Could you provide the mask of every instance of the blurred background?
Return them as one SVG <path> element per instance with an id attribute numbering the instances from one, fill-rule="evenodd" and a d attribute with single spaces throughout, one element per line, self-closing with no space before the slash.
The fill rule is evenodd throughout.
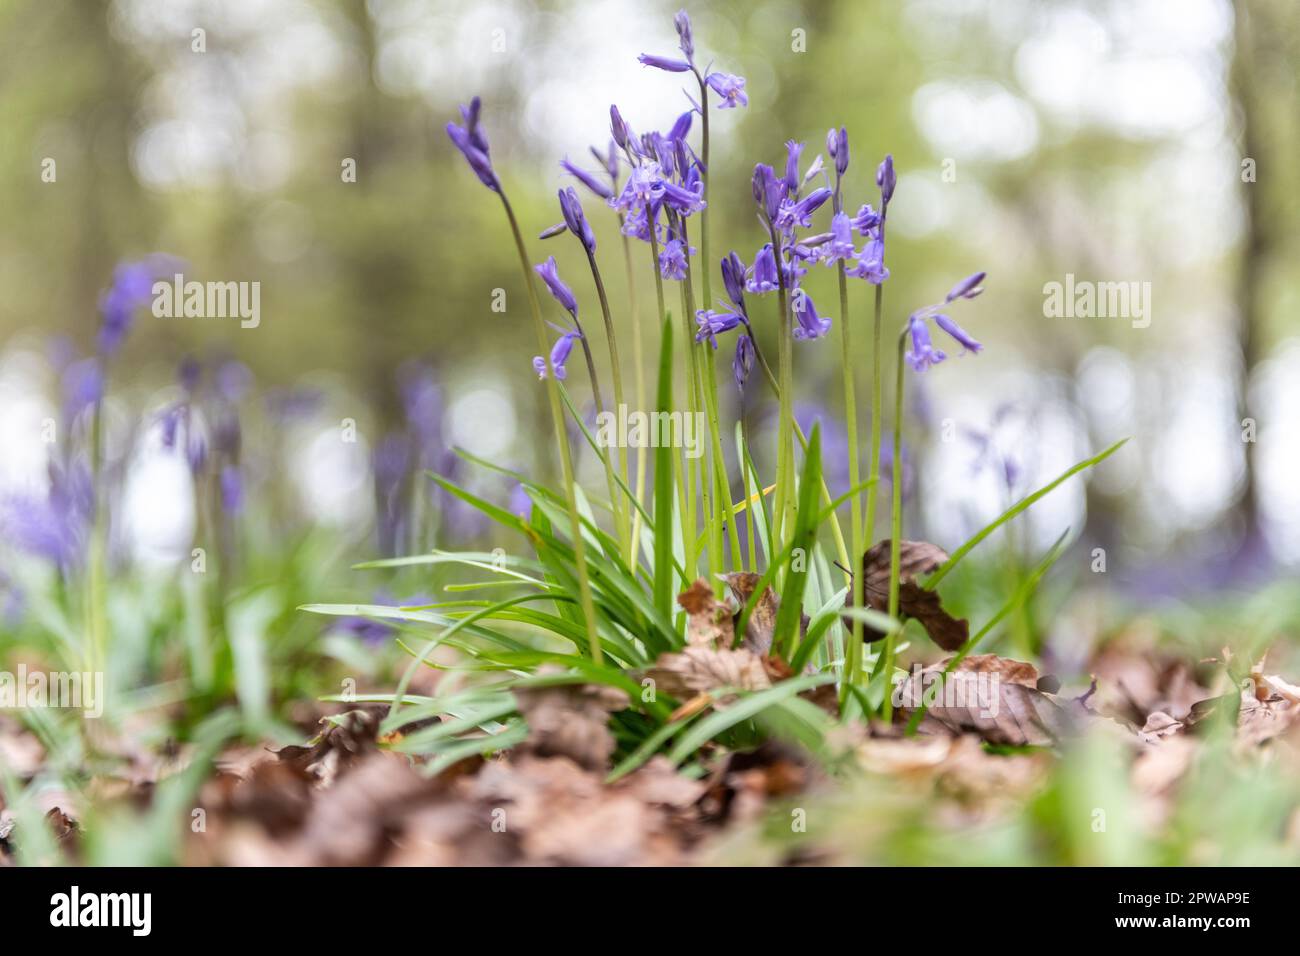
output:
<path id="1" fill-rule="evenodd" d="M 132 562 L 186 562 L 204 514 L 185 490 L 194 479 L 161 435 L 187 356 L 202 363 L 204 387 L 242 410 L 246 495 L 263 518 L 252 533 L 275 542 L 286 527 L 341 528 L 335 563 L 474 538 L 479 529 L 446 499 L 403 508 L 416 466 L 464 471 L 453 446 L 526 471 L 549 459 L 524 293 L 504 217 L 442 132 L 462 104 L 478 93 L 497 170 L 532 236 L 561 219 L 554 190 L 573 181 L 558 166 L 563 156 L 595 171 L 588 147 L 606 148 L 611 102 L 637 130 L 666 129 L 687 106 L 678 76 L 640 67 L 637 53 L 674 53 L 673 3 L 626 0 L 461 3 L 450 0 L 251 0 L 83 3 L 5 1 L 0 13 L 0 495 L 38 500 L 51 489 L 48 420 L 73 429 L 79 363 L 94 352 L 101 297 L 117 263 L 161 251 L 184 260 L 187 279 L 261 282 L 261 323 L 157 319 L 144 310 L 109 372 L 108 441 L 122 479 L 117 550 Z M 748 79 L 749 108 L 713 113 L 712 245 L 750 261 L 761 243 L 748 184 L 754 162 L 782 163 L 789 138 L 822 152 L 828 127 L 847 126 L 852 147 L 846 206 L 876 201 L 873 169 L 891 151 L 901 176 L 890 214 L 886 319 L 893 325 L 973 271 L 988 270 L 987 290 L 959 318 L 987 347 L 913 379 L 907 448 L 910 534 L 952 547 L 1014 499 L 1125 435 L 1134 439 L 1085 485 L 1071 482 L 1032 511 L 1022 527 L 1025 552 L 1039 552 L 1067 526 L 1082 530 L 1081 549 L 1105 548 L 1105 587 L 1144 602 L 1256 586 L 1300 562 L 1300 172 L 1300 23 L 1290 0 L 737 2 L 691 4 L 699 59 Z M 1150 320 L 1047 317 L 1044 286 L 1075 280 L 1151 283 Z M 842 427 L 837 334 L 796 348 L 800 416 Z M 627 286 L 615 220 L 586 192 L 619 322 Z M 596 303 L 575 244 L 562 238 L 529 247 L 535 261 L 553 252 L 590 316 Z M 741 397 L 723 373 L 726 422 L 772 414 L 760 387 Z M 808 282 L 821 311 L 839 321 L 833 271 L 820 269 Z M 850 318 L 865 343 L 872 309 L 869 286 L 853 285 Z M 461 477 L 505 501 L 510 486 L 476 471 Z M 645 316 L 651 311 L 649 263 L 635 273 Z M 186 426 L 215 443 L 219 414 Z"/>

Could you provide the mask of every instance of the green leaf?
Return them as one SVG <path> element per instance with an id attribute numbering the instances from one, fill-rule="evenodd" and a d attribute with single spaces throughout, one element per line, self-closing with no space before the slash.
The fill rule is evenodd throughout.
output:
<path id="1" fill-rule="evenodd" d="M 1074 475 L 1103 461 L 1126 443 L 1129 439 L 1125 437 L 1097 455 L 1073 466 L 1048 484 L 1017 502 L 996 519 L 960 546 L 930 577 L 924 585 L 927 590 L 933 590 L 961 559 L 998 528 L 1025 510 Z"/>

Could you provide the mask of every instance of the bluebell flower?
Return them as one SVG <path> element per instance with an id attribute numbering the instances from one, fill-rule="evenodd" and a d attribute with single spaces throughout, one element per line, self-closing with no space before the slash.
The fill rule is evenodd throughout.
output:
<path id="1" fill-rule="evenodd" d="M 696 321 L 699 328 L 695 338 L 696 342 L 701 342 L 707 339 L 712 341 L 716 335 L 731 331 L 744 323 L 744 318 L 740 313 L 732 311 L 717 311 L 711 310 L 696 310 Z"/>
<path id="2" fill-rule="evenodd" d="M 670 72 L 687 72 L 692 69 L 691 64 L 684 60 L 642 53 L 638 57 L 639 62 L 643 65 Z"/>
<path id="3" fill-rule="evenodd" d="M 484 185 L 499 193 L 500 185 L 491 164 L 487 139 L 480 126 L 481 99 L 475 96 L 468 106 L 460 106 L 464 127 L 449 122 L 445 128 L 448 136 L 465 157 L 471 168 Z"/>
<path id="4" fill-rule="evenodd" d="M 744 78 L 734 75 L 717 72 L 709 74 L 706 78 L 707 85 L 715 91 L 721 99 L 718 108 L 725 109 L 748 105 L 748 97 L 744 90 L 745 84 Z"/>
<path id="5" fill-rule="evenodd" d="M 876 182 L 881 191 L 882 209 L 883 214 L 894 193 L 897 180 L 892 155 L 888 153 L 876 171 Z"/>
<path id="6" fill-rule="evenodd" d="M 574 340 L 581 337 L 580 333 L 575 330 L 565 330 L 553 346 L 550 355 L 550 364 L 554 368 L 556 380 L 564 380 L 567 374 L 565 366 L 573 347 Z M 541 356 L 534 356 L 533 361 L 533 367 L 540 378 L 545 379 L 547 370 L 547 360 Z"/>
<path id="7" fill-rule="evenodd" d="M 853 258 L 856 251 L 852 237 L 852 230 L 850 217 L 845 213 L 841 212 L 835 214 L 832 219 L 830 238 L 824 245 L 820 258 L 829 266 L 841 260 L 847 260 Z"/>
<path id="8" fill-rule="evenodd" d="M 659 253 L 659 261 L 661 273 L 664 278 L 679 281 L 686 279 L 688 265 L 688 255 L 694 253 L 694 248 L 688 249 L 685 243 L 679 238 L 671 238 Z"/>
<path id="9" fill-rule="evenodd" d="M 610 108 L 611 130 L 611 137 L 620 149 L 628 149 L 629 131 L 616 105 L 611 104 Z"/>
<path id="10" fill-rule="evenodd" d="M 730 301 L 742 314 L 746 314 L 744 295 L 746 279 L 746 267 L 736 252 L 732 251 L 721 263 L 721 272 L 725 291 Z"/>
<path id="11" fill-rule="evenodd" d="M 679 47 L 688 60 L 693 62 L 694 47 L 692 27 L 688 13 L 683 9 L 674 15 L 674 25 L 679 37 Z"/>
<path id="12" fill-rule="evenodd" d="M 766 243 L 759 251 L 755 257 L 753 265 L 746 271 L 745 291 L 756 294 L 764 294 L 779 289 L 779 279 L 774 251 L 771 243 Z"/>
<path id="13" fill-rule="evenodd" d="M 575 165 L 567 157 L 559 163 L 563 169 L 578 180 L 591 191 L 602 199 L 609 200 L 613 194 L 612 189 L 587 171 Z"/>
<path id="14" fill-rule="evenodd" d="M 806 290 L 801 288 L 795 290 L 792 303 L 797 325 L 793 332 L 793 337 L 798 340 L 809 340 L 816 339 L 826 334 L 831 329 L 831 319 L 821 317 L 817 312 L 813 300 Z"/>
<path id="15" fill-rule="evenodd" d="M 811 215 L 834 194 L 829 188 L 820 187 L 801 199 L 787 199 L 781 205 L 774 221 L 777 227 L 788 233 L 792 233 L 796 226 L 807 228 L 811 227 Z"/>
<path id="16" fill-rule="evenodd" d="M 934 319 L 936 324 L 967 351 L 977 354 L 983 350 L 982 344 L 965 332 L 958 324 L 945 314 L 935 314 Z"/>
<path id="17" fill-rule="evenodd" d="M 558 196 L 564 220 L 567 227 L 583 244 L 588 253 L 594 254 L 596 247 L 596 242 L 594 234 L 584 214 L 576 192 L 572 187 L 559 190 Z"/>
<path id="18" fill-rule="evenodd" d="M 847 170 L 849 162 L 849 145 L 846 129 L 842 127 L 838 130 L 832 129 L 828 132 L 827 141 L 827 152 L 834 159 L 837 176 L 842 177 Z"/>
<path id="19" fill-rule="evenodd" d="M 116 353 L 129 331 L 136 312 L 151 301 L 153 284 L 161 264 L 156 260 L 143 260 L 136 262 L 123 263 L 115 269 L 112 284 L 100 299 L 101 324 L 98 335 L 98 349 L 101 355 L 108 357 Z"/>
<path id="20" fill-rule="evenodd" d="M 98 403 L 103 398 L 104 382 L 103 370 L 98 359 L 88 358 L 68 364 L 62 375 L 63 411 L 65 421 L 70 425 L 83 410 Z"/>
<path id="21" fill-rule="evenodd" d="M 733 375 L 738 386 L 742 391 L 754 364 L 755 354 L 753 342 L 747 333 L 742 333 L 738 336 L 733 361 Z"/>
<path id="22" fill-rule="evenodd" d="M 628 215 L 638 209 L 657 206 L 662 198 L 664 190 L 664 182 L 657 162 L 647 162 L 633 168 L 623 189 L 617 198 L 609 200 L 610 206 Z"/>
<path id="23" fill-rule="evenodd" d="M 770 165 L 759 163 L 755 167 L 752 179 L 752 192 L 759 209 L 764 213 L 769 221 L 775 221 L 784 198 L 784 189 L 782 181 L 777 178 L 774 170 Z"/>
<path id="24" fill-rule="evenodd" d="M 854 265 L 846 270 L 847 274 L 854 277 L 866 279 L 870 284 L 879 285 L 889 278 L 890 270 L 885 266 L 883 261 L 885 249 L 884 240 L 880 238 L 872 238 L 864 247 Z"/>
<path id="25" fill-rule="evenodd" d="M 796 195 L 801 182 L 798 169 L 799 160 L 804 144 L 793 141 L 786 142 L 787 156 L 784 179 L 787 195 Z"/>
<path id="26" fill-rule="evenodd" d="M 851 221 L 854 228 L 864 237 L 870 238 L 877 235 L 882 220 L 880 215 L 868 204 L 864 204 Z"/>
<path id="27" fill-rule="evenodd" d="M 958 298 L 972 299 L 978 296 L 982 291 L 980 284 L 986 276 L 986 272 L 981 271 L 967 277 L 953 287 L 945 298 L 945 303 L 949 303 Z"/>
<path id="28" fill-rule="evenodd" d="M 668 140 L 674 142 L 681 142 L 685 140 L 688 135 L 692 125 L 693 115 L 693 111 L 688 111 L 681 114 L 671 128 L 667 136 Z"/>
<path id="29" fill-rule="evenodd" d="M 909 365 L 917 372 L 923 372 L 929 366 L 936 365 L 945 360 L 946 354 L 940 350 L 933 348 L 927 325 L 924 318 L 914 315 L 909 320 L 909 330 L 912 340 L 912 348 L 906 353 L 905 358 Z"/>
<path id="30" fill-rule="evenodd" d="M 549 256 L 546 261 L 534 267 L 535 272 L 541 276 L 551 294 L 563 308 L 576 318 L 578 313 L 578 305 L 575 297 L 571 290 L 561 279 L 558 274 L 558 267 L 554 256 Z"/>

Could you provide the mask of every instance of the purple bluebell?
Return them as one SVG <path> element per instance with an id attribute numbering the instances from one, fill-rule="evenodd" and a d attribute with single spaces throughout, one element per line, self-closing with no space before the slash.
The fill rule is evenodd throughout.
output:
<path id="1" fill-rule="evenodd" d="M 90 358 L 73 362 L 67 366 L 62 375 L 63 411 L 65 421 L 70 424 L 85 409 L 98 403 L 103 398 L 104 382 L 103 370 L 98 359 Z"/>
<path id="2" fill-rule="evenodd" d="M 755 167 L 752 179 L 752 192 L 759 209 L 764 213 L 769 221 L 774 221 L 779 213 L 784 195 L 783 182 L 777 178 L 774 170 L 770 165 L 759 163 Z"/>
<path id="3" fill-rule="evenodd" d="M 679 47 L 688 60 L 693 62 L 694 47 L 692 27 L 688 13 L 683 9 L 674 15 L 674 24 L 679 37 Z"/>
<path id="4" fill-rule="evenodd" d="M 577 193 L 572 187 L 559 190 L 558 196 L 564 220 L 568 228 L 582 243 L 589 254 L 594 254 L 596 247 L 596 241 L 593 231 L 584 214 Z"/>
<path id="5" fill-rule="evenodd" d="M 571 290 L 559 277 L 557 264 L 554 256 L 549 256 L 546 261 L 534 267 L 535 272 L 541 276 L 551 294 L 570 314 L 576 318 L 578 313 L 578 305 L 575 297 Z"/>
<path id="6" fill-rule="evenodd" d="M 685 243 L 679 238 L 673 238 L 668 241 L 660 252 L 659 257 L 660 270 L 663 278 L 679 281 L 686 279 L 688 266 L 688 255 L 694 252 L 694 248 L 688 249 Z"/>
<path id="7" fill-rule="evenodd" d="M 865 244 L 854 265 L 847 270 L 847 274 L 854 277 L 866 279 L 870 284 L 879 285 L 889 278 L 890 270 L 885 266 L 883 261 L 885 249 L 884 240 L 880 238 L 872 238 Z"/>
<path id="8" fill-rule="evenodd" d="M 565 330 L 552 348 L 550 355 L 550 364 L 554 368 L 556 380 L 563 380 L 566 376 L 565 364 L 572 350 L 574 340 L 581 337 L 579 332 L 572 330 Z M 533 361 L 533 367 L 540 378 L 545 379 L 547 371 L 547 360 L 541 356 L 534 356 Z"/>
<path id="9" fill-rule="evenodd" d="M 602 199 L 610 199 L 614 193 L 611 188 L 590 173 L 574 164 L 567 157 L 562 160 L 560 164 L 563 169 L 578 180 L 592 192 Z"/>
<path id="10" fill-rule="evenodd" d="M 657 162 L 647 162 L 633 168 L 619 196 L 608 201 L 612 207 L 628 215 L 639 208 L 656 207 L 663 195 L 664 182 Z"/>
<path id="11" fill-rule="evenodd" d="M 628 149 L 629 131 L 616 105 L 611 104 L 610 108 L 611 130 L 611 137 L 620 149 Z"/>
<path id="12" fill-rule="evenodd" d="M 792 336 L 798 340 L 809 340 L 816 339 L 826 334 L 831 328 L 831 320 L 820 316 L 817 312 L 813 300 L 806 290 L 799 288 L 794 291 L 792 305 L 797 323 Z"/>
<path id="13" fill-rule="evenodd" d="M 777 290 L 780 286 L 776 260 L 772 244 L 767 242 L 759 251 L 755 257 L 753 265 L 746 271 L 745 291 L 756 294 L 763 294 Z"/>
<path id="14" fill-rule="evenodd" d="M 732 311 L 719 311 L 711 310 L 696 310 L 696 320 L 699 330 L 695 337 L 696 342 L 711 341 L 718 335 L 731 331 L 744 323 L 744 318 L 740 313 Z M 715 349 L 717 342 L 713 342 Z"/>
<path id="15" fill-rule="evenodd" d="M 864 237 L 872 237 L 876 235 L 882 220 L 880 215 L 868 204 L 864 204 L 851 220 L 853 227 Z"/>
<path id="16" fill-rule="evenodd" d="M 157 266 L 149 260 L 120 264 L 115 270 L 111 286 L 100 299 L 101 324 L 98 335 L 98 348 L 101 355 L 110 357 L 117 352 L 129 331 L 136 312 L 150 301 Z"/>
<path id="17" fill-rule="evenodd" d="M 828 187 L 819 187 L 801 199 L 788 199 L 782 203 L 774 220 L 777 227 L 790 235 L 797 226 L 807 228 L 811 226 L 811 215 L 833 195 Z"/>
<path id="18" fill-rule="evenodd" d="M 708 204 L 701 198 L 702 184 L 697 183 L 697 189 L 691 189 L 665 181 L 662 185 L 661 195 L 663 203 L 670 207 L 683 216 L 688 216 L 703 209 Z"/>
<path id="19" fill-rule="evenodd" d="M 856 252 L 852 237 L 852 230 L 850 217 L 846 213 L 840 212 L 834 215 L 832 219 L 830 238 L 825 244 L 820 257 L 827 265 L 831 265 L 841 260 L 847 260 L 853 258 Z"/>
<path id="20" fill-rule="evenodd" d="M 971 299 L 976 297 L 983 291 L 980 285 L 986 276 L 986 272 L 981 271 L 967 277 L 953 287 L 945 298 L 945 304 L 959 298 Z"/>
<path id="21" fill-rule="evenodd" d="M 967 351 L 977 354 L 983 350 L 983 345 L 968 334 L 954 321 L 948 316 L 944 314 L 935 314 L 934 319 L 935 323 Z"/>
<path id="22" fill-rule="evenodd" d="M 481 128 L 480 121 L 481 99 L 475 96 L 468 106 L 460 106 L 464 127 L 449 122 L 445 129 L 452 142 L 464 155 L 471 168 L 483 184 L 500 194 L 500 185 L 492 166 L 486 137 Z"/>
<path id="23" fill-rule="evenodd" d="M 236 515 L 242 512 L 244 504 L 244 486 L 243 477 L 239 467 L 233 464 L 229 464 L 222 468 L 219 479 L 221 507 L 227 515 Z"/>
<path id="24" fill-rule="evenodd" d="M 11 495 L 0 499 L 0 537 L 18 549 L 50 561 L 62 570 L 67 570 L 80 562 L 94 516 L 94 499 L 89 468 L 78 459 L 64 469 L 52 464 L 49 470 L 50 483 L 46 495 Z"/>
<path id="25" fill-rule="evenodd" d="M 882 209 L 882 215 L 893 195 L 896 185 L 896 175 L 892 155 L 888 153 L 877 169 L 876 182 L 881 191 Z"/>
<path id="26" fill-rule="evenodd" d="M 733 359 L 733 375 L 738 387 L 743 390 L 744 386 L 753 367 L 755 359 L 754 344 L 747 333 L 741 333 L 737 339 L 735 353 Z"/>
<path id="27" fill-rule="evenodd" d="M 909 320 L 909 330 L 912 341 L 912 348 L 906 353 L 905 358 L 909 365 L 917 372 L 923 372 L 928 367 L 936 365 L 945 360 L 946 354 L 940 350 L 933 348 L 927 324 L 922 317 L 913 315 Z"/>
<path id="28" fill-rule="evenodd" d="M 841 177 L 846 173 L 849 162 L 849 144 L 846 129 L 842 127 L 838 130 L 832 129 L 828 132 L 827 141 L 827 152 L 834 159 L 837 176 Z"/>
<path id="29" fill-rule="evenodd" d="M 742 314 L 746 313 L 744 298 L 746 275 L 745 265 L 736 252 L 732 251 L 721 263 L 721 272 L 725 291 L 729 300 Z"/>
<path id="30" fill-rule="evenodd" d="M 643 65 L 670 72 L 680 73 L 691 71 L 691 65 L 687 61 L 678 59 L 643 53 L 638 56 L 639 62 Z"/>
<path id="31" fill-rule="evenodd" d="M 744 78 L 734 75 L 719 72 L 709 73 L 706 79 L 707 85 L 715 91 L 721 99 L 718 108 L 725 109 L 748 105 L 748 97 L 744 90 L 745 84 Z"/>
<path id="32" fill-rule="evenodd" d="M 798 169 L 800 157 L 804 144 L 792 140 L 786 143 L 787 157 L 784 180 L 787 196 L 796 194 L 801 182 Z"/>
<path id="33" fill-rule="evenodd" d="M 667 140 L 675 142 L 681 142 L 685 140 L 691 128 L 693 116 L 693 111 L 687 111 L 680 115 L 671 128 L 667 136 Z"/>

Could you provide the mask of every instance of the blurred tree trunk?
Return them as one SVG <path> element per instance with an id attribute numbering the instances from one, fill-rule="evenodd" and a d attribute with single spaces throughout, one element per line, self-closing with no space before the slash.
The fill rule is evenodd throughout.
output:
<path id="1" fill-rule="evenodd" d="M 1244 225 L 1240 264 L 1237 276 L 1237 336 L 1241 354 L 1235 386 L 1239 421 L 1249 418 L 1259 421 L 1249 406 L 1250 375 L 1263 355 L 1267 306 L 1264 296 L 1264 284 L 1276 250 L 1282 205 L 1268 202 L 1274 171 L 1285 167 L 1273 153 L 1272 144 L 1260 133 L 1268 127 L 1269 97 L 1289 97 L 1285 85 L 1268 82 L 1286 51 L 1278 49 L 1295 9 L 1291 3 L 1271 0 L 1234 0 L 1234 43 L 1230 73 L 1231 91 L 1237 106 L 1241 160 L 1239 172 Z M 1256 442 L 1244 441 L 1244 485 L 1229 518 L 1240 534 L 1240 549 L 1253 549 L 1262 534 L 1255 464 Z"/>

